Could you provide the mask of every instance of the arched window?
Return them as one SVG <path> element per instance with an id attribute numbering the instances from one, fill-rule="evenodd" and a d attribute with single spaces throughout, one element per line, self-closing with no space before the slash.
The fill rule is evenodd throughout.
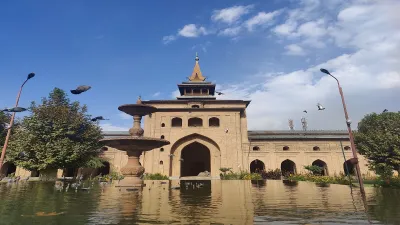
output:
<path id="1" fill-rule="evenodd" d="M 256 159 L 250 163 L 250 172 L 253 173 L 260 173 L 265 170 L 265 164 L 260 160 Z"/>
<path id="2" fill-rule="evenodd" d="M 160 138 L 163 139 L 166 137 L 163 135 L 162 134 Z"/>
<path id="3" fill-rule="evenodd" d="M 182 127 L 182 119 L 177 117 L 176 117 L 172 119 L 171 123 L 171 127 Z"/>
<path id="4" fill-rule="evenodd" d="M 351 147 L 347 146 L 346 147 L 345 145 L 344 150 L 346 150 L 346 151 L 351 149 Z"/>
<path id="5" fill-rule="evenodd" d="M 165 127 L 165 123 L 163 123 L 162 122 L 161 127 Z"/>
<path id="6" fill-rule="evenodd" d="M 160 152 L 164 152 L 164 148 L 160 148 Z"/>
<path id="7" fill-rule="evenodd" d="M 192 105 L 191 108 L 200 108 L 200 106 L 198 105 Z"/>
<path id="8" fill-rule="evenodd" d="M 220 122 L 218 118 L 214 117 L 213 117 L 209 119 L 209 126 L 212 127 L 218 127 L 220 126 Z"/>
<path id="9" fill-rule="evenodd" d="M 283 149 L 284 151 L 288 151 L 289 150 L 289 146 L 284 146 Z"/>
<path id="10" fill-rule="evenodd" d="M 163 161 L 160 161 L 159 164 L 162 165 L 163 165 Z"/>
<path id="11" fill-rule="evenodd" d="M 323 161 L 319 159 L 315 160 L 312 164 L 313 166 L 317 166 L 321 168 L 322 170 L 320 174 L 318 175 L 327 176 L 328 176 L 328 171 L 327 164 Z"/>
<path id="12" fill-rule="evenodd" d="M 259 151 L 261 149 L 257 146 L 254 146 L 253 149 L 253 151 Z"/>
<path id="13" fill-rule="evenodd" d="M 283 161 L 282 161 L 281 165 L 281 169 L 282 175 L 286 177 L 290 175 L 291 174 L 296 174 L 296 164 L 291 160 L 287 159 Z"/>
<path id="14" fill-rule="evenodd" d="M 313 151 L 319 151 L 321 149 L 317 146 L 314 146 L 313 149 Z"/>
<path id="15" fill-rule="evenodd" d="M 201 118 L 193 117 L 195 118 L 190 118 L 188 121 L 188 126 L 191 127 L 202 127 L 203 124 L 201 123 L 203 122 Z"/>

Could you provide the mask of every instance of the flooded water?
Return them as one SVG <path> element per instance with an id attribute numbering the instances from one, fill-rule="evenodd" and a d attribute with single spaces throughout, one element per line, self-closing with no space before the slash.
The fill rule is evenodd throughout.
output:
<path id="1" fill-rule="evenodd" d="M 331 185 L 327 187 L 319 187 L 315 184 L 306 182 L 290 183 L 279 181 L 216 181 L 168 181 L 164 184 L 159 181 L 145 181 L 146 185 L 142 190 L 135 190 L 125 191 L 109 185 L 103 186 L 86 182 L 85 187 L 91 187 L 89 191 L 71 188 L 56 189 L 54 183 L 27 182 L 16 184 L 0 184 L 0 223 L 9 225 L 16 224 L 55 224 L 59 225 L 82 224 L 367 224 L 369 219 L 373 224 L 400 224 L 400 190 L 366 187 L 368 214 L 364 209 L 363 202 L 358 190 L 354 190 L 352 196 L 348 186 L 338 185 Z M 170 189 L 175 187 L 180 187 L 180 189 Z"/>

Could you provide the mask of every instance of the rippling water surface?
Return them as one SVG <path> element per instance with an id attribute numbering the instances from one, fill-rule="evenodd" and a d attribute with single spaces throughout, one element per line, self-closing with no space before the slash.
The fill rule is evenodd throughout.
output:
<path id="1" fill-rule="evenodd" d="M 338 185 L 331 185 L 327 187 L 319 187 L 315 184 L 305 182 L 291 183 L 280 181 L 216 181 L 169 181 L 164 184 L 159 181 L 145 181 L 146 185 L 142 190 L 126 190 L 117 188 L 110 185 L 103 186 L 86 182 L 84 187 L 90 187 L 90 190 L 60 189 L 55 188 L 55 183 L 28 182 L 16 184 L 0 184 L 0 224 L 58 224 L 156 224 L 367 224 L 369 219 L 373 224 L 400 224 L 400 191 L 395 189 L 374 188 L 370 187 L 366 188 L 368 208 L 368 214 L 364 210 L 363 202 L 358 190 L 354 190 L 352 195 L 348 186 Z M 174 187 L 180 187 L 180 189 L 170 189 Z"/>

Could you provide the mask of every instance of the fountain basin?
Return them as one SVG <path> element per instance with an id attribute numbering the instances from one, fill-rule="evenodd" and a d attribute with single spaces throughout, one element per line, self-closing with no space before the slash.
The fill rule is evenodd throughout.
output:
<path id="1" fill-rule="evenodd" d="M 99 142 L 104 145 L 107 146 L 115 148 L 119 150 L 128 151 L 148 151 L 153 149 L 162 147 L 162 146 L 170 144 L 170 142 L 166 140 L 158 138 L 130 136 L 131 137 L 121 137 L 105 138 L 100 140 Z"/>
<path id="2" fill-rule="evenodd" d="M 139 104 L 125 104 L 118 107 L 119 110 L 128 114 L 132 116 L 142 116 L 147 115 L 153 113 L 157 111 L 157 108 L 153 107 L 154 106 L 145 105 L 140 102 Z"/>
<path id="3" fill-rule="evenodd" d="M 100 140 L 99 142 L 107 146 L 115 148 L 119 150 L 126 151 L 128 156 L 128 162 L 121 170 L 122 175 L 124 175 L 124 179 L 120 181 L 116 186 L 119 187 L 143 187 L 143 182 L 141 177 L 145 171 L 144 167 L 140 165 L 139 160 L 140 156 L 143 151 L 148 151 L 166 145 L 170 144 L 170 142 L 163 139 L 147 137 L 132 136 L 130 137 L 122 137 L 108 138 Z"/>

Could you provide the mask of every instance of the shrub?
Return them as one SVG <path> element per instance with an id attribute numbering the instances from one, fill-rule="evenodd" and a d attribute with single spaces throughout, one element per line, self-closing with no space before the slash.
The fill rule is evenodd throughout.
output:
<path id="1" fill-rule="evenodd" d="M 111 172 L 110 174 L 104 175 L 103 176 L 99 175 L 93 178 L 93 179 L 98 180 L 102 182 L 109 182 L 113 180 L 121 180 L 125 177 L 124 176 L 116 172 Z"/>
<path id="2" fill-rule="evenodd" d="M 159 173 L 152 174 L 146 173 L 145 175 L 144 173 L 143 179 L 146 180 L 169 180 L 169 177 L 161 174 Z"/>
<path id="3" fill-rule="evenodd" d="M 240 171 L 239 173 L 235 173 L 231 171 L 228 173 L 224 174 L 220 174 L 221 179 L 224 180 L 262 180 L 262 178 L 261 174 L 255 173 L 251 173 L 244 171 Z"/>
<path id="4" fill-rule="evenodd" d="M 323 168 L 320 167 L 315 165 L 307 165 L 309 166 L 304 166 L 304 169 L 308 170 L 311 174 L 317 175 L 322 173 L 323 169 Z"/>
<path id="5" fill-rule="evenodd" d="M 262 178 L 265 179 L 280 180 L 282 175 L 282 174 L 280 169 L 271 170 L 273 169 L 266 171 L 262 171 L 261 174 Z"/>

